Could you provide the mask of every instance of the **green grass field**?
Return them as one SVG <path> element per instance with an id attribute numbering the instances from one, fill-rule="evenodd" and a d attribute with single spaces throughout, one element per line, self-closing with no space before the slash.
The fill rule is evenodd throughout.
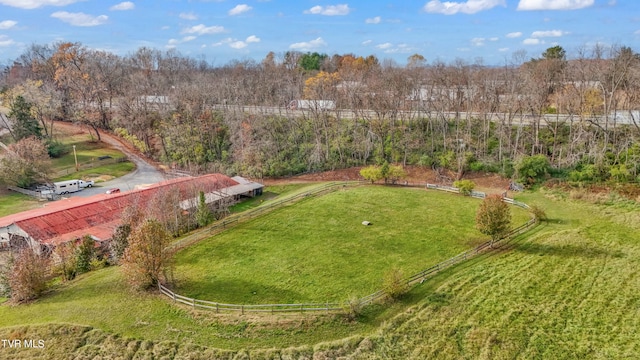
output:
<path id="1" fill-rule="evenodd" d="M 123 290 L 118 268 L 109 268 L 88 274 L 55 290 L 45 298 L 26 306 L 0 306 L 0 338 L 20 336 L 46 339 L 50 345 L 44 349 L 24 350 L 0 349 L 0 358 L 61 358 L 57 353 L 79 358 L 151 357 L 276 359 L 280 358 L 423 359 L 635 359 L 640 353 L 640 244 L 640 206 L 630 204 L 596 205 L 551 194 L 538 192 L 518 195 L 519 200 L 543 206 L 551 220 L 494 251 L 444 271 L 415 288 L 397 304 L 371 307 L 355 322 L 329 316 L 234 316 L 191 311 L 188 307 L 174 306 L 155 295 L 133 294 Z M 444 194 L 449 201 L 455 195 Z"/>
<path id="2" fill-rule="evenodd" d="M 41 206 L 41 203 L 37 200 L 27 195 L 19 193 L 12 192 L 7 190 L 0 193 L 0 217 L 1 217 L 36 208 Z"/>
<path id="3" fill-rule="evenodd" d="M 488 240 L 474 229 L 475 212 L 480 200 L 434 191 L 376 186 L 363 186 L 339 191 L 305 201 L 242 224 L 230 231 L 214 236 L 178 253 L 175 272 L 178 283 L 177 292 L 185 296 L 206 300 L 238 304 L 288 303 L 310 302 L 341 302 L 352 296 L 361 297 L 379 290 L 385 273 L 397 268 L 409 276 Z M 528 213 L 518 208 L 513 208 L 514 224 L 518 225 L 528 221 Z M 370 221 L 373 225 L 363 227 L 362 220 Z"/>

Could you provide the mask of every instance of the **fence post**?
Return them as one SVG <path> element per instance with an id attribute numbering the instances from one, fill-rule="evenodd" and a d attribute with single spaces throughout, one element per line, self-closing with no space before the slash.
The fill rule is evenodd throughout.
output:
<path id="1" fill-rule="evenodd" d="M 220 304 L 216 303 L 216 313 L 219 313 L 219 305 Z"/>
<path id="2" fill-rule="evenodd" d="M 241 313 L 244 314 L 244 305 L 241 305 Z"/>
<path id="3" fill-rule="evenodd" d="M 195 307 L 195 298 L 192 298 L 192 307 L 196 308 Z"/>

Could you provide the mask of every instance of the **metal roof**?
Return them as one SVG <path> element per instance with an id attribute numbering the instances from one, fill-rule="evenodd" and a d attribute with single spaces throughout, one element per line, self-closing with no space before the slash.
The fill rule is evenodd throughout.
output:
<path id="1" fill-rule="evenodd" d="M 35 240 L 44 244 L 56 244 L 79 238 L 88 234 L 97 240 L 105 240 L 110 238 L 114 230 L 121 222 L 122 213 L 127 207 L 132 205 L 147 206 L 156 194 L 168 189 L 179 194 L 179 199 L 187 199 L 191 198 L 200 191 L 211 192 L 217 189 L 221 189 L 235 186 L 239 183 L 222 174 L 210 174 L 199 177 L 174 179 L 158 183 L 145 188 L 114 194 L 101 194 L 86 198 L 71 198 L 49 203 L 44 207 L 0 218 L 0 227 L 4 227 L 14 224 L 18 226 Z"/>

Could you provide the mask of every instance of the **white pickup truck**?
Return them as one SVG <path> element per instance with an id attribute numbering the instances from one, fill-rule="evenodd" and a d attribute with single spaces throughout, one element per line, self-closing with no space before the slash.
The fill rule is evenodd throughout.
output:
<path id="1" fill-rule="evenodd" d="M 80 188 L 85 188 L 89 187 L 90 188 L 94 186 L 95 182 L 92 180 L 87 181 L 79 180 L 79 182 L 78 184 Z"/>

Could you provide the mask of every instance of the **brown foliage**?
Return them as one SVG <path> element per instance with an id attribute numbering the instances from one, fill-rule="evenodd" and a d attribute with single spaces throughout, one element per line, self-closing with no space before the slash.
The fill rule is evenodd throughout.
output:
<path id="1" fill-rule="evenodd" d="M 7 151 L 0 159 L 0 179 L 8 184 L 25 187 L 29 186 L 38 181 L 46 181 L 51 170 L 50 159 L 45 145 L 39 140 L 33 137 L 20 140 L 16 143 L 9 146 Z"/>
<path id="2" fill-rule="evenodd" d="M 46 256 L 37 253 L 31 247 L 27 247 L 20 250 L 15 257 L 9 276 L 9 284 L 12 302 L 22 302 L 32 300 L 40 296 L 46 290 L 47 284 L 47 280 L 49 273 L 49 261 Z"/>
<path id="3" fill-rule="evenodd" d="M 171 239 L 170 235 L 161 223 L 156 220 L 151 219 L 143 222 L 138 226 L 132 230 L 128 240 L 129 244 L 125 251 L 121 261 L 126 277 L 130 285 L 136 289 L 145 289 L 156 285 L 160 282 L 169 280 L 169 276 L 172 265 L 173 252 L 168 248 Z"/>

